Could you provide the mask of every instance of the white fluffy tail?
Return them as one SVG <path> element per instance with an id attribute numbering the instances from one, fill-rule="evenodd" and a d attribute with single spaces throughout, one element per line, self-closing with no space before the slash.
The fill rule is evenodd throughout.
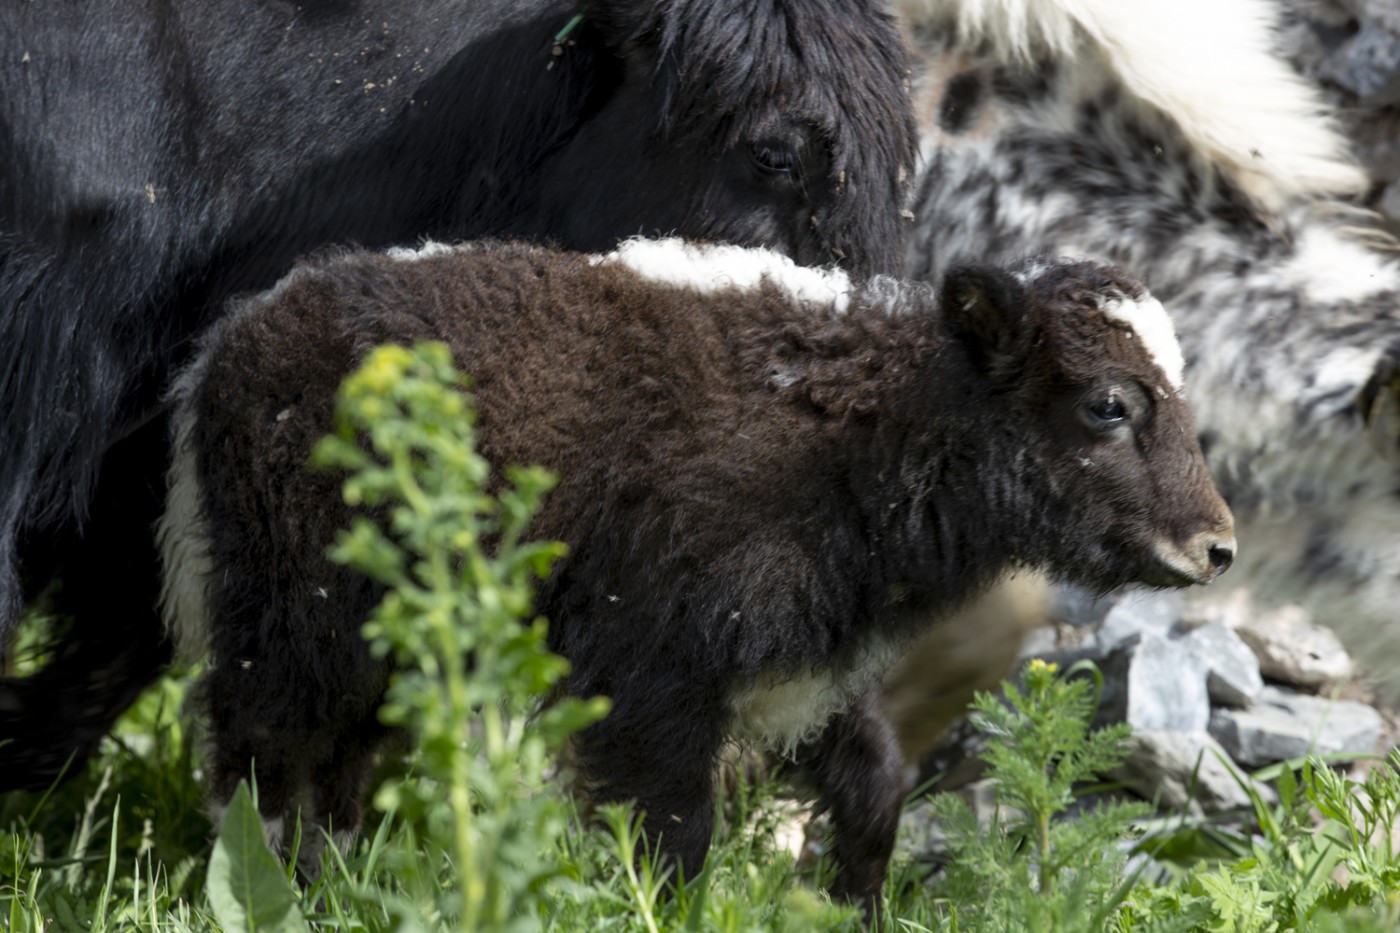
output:
<path id="1" fill-rule="evenodd" d="M 960 41 L 970 46 L 985 42 L 1002 60 L 1026 62 L 1047 53 L 1057 58 L 1084 54 L 1086 47 L 1096 48 L 1127 91 L 1173 117 L 1196 151 L 1226 172 L 1267 210 L 1276 210 L 1297 197 L 1344 196 L 1364 190 L 1367 177 L 1353 159 L 1345 139 L 1331 126 L 1331 111 L 1317 91 L 1275 52 L 1276 11 L 1270 0 L 895 0 L 895 5 L 908 21 L 955 27 Z"/>

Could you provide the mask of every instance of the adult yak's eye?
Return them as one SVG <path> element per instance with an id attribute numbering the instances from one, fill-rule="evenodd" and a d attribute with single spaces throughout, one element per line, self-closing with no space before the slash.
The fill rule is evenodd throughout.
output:
<path id="1" fill-rule="evenodd" d="M 778 140 L 756 141 L 750 145 L 750 156 L 755 166 L 762 172 L 773 175 L 785 175 L 797 172 L 800 164 L 799 154 L 795 145 Z"/>

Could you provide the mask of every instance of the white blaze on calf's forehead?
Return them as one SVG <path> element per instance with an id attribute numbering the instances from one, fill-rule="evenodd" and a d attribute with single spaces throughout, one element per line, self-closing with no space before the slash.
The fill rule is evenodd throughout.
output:
<path id="1" fill-rule="evenodd" d="M 1144 291 L 1138 299 L 1125 295 L 1106 297 L 1100 306 L 1110 319 L 1127 325 L 1141 342 L 1145 350 L 1163 372 L 1174 391 L 1180 391 L 1183 383 L 1184 359 L 1170 318 L 1160 302 Z"/>
<path id="2" fill-rule="evenodd" d="M 766 249 L 692 243 L 678 238 L 652 239 L 635 238 L 624 241 L 613 252 L 591 259 L 594 265 L 619 263 L 646 279 L 709 294 L 728 289 L 755 290 L 766 280 L 799 301 L 827 307 L 839 314 L 846 312 L 850 301 L 851 283 L 847 274 L 838 269 L 802 267 L 785 255 Z"/>

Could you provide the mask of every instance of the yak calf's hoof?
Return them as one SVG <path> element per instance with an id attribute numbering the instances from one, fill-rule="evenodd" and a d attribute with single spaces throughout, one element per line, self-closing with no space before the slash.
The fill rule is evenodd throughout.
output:
<path id="1" fill-rule="evenodd" d="M 1393 348 L 1378 364 L 1371 378 L 1358 394 L 1356 401 L 1364 420 L 1367 433 L 1373 444 L 1388 461 L 1400 463 L 1400 349 Z"/>

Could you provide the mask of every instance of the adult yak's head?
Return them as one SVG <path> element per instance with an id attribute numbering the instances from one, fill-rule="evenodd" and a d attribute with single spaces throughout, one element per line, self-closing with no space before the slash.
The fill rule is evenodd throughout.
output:
<path id="1" fill-rule="evenodd" d="M 772 247 L 805 264 L 840 263 L 858 273 L 896 272 L 902 267 L 901 211 L 915 152 L 915 133 L 908 93 L 906 54 L 884 2 L 873 0 L 607 0 L 590 5 L 578 29 L 580 46 L 600 40 L 609 49 L 619 83 L 592 119 L 540 168 L 540 194 L 550 237 L 576 248 L 605 249 L 622 233 L 669 234 Z M 604 72 L 608 56 L 596 56 L 594 74 Z"/>

